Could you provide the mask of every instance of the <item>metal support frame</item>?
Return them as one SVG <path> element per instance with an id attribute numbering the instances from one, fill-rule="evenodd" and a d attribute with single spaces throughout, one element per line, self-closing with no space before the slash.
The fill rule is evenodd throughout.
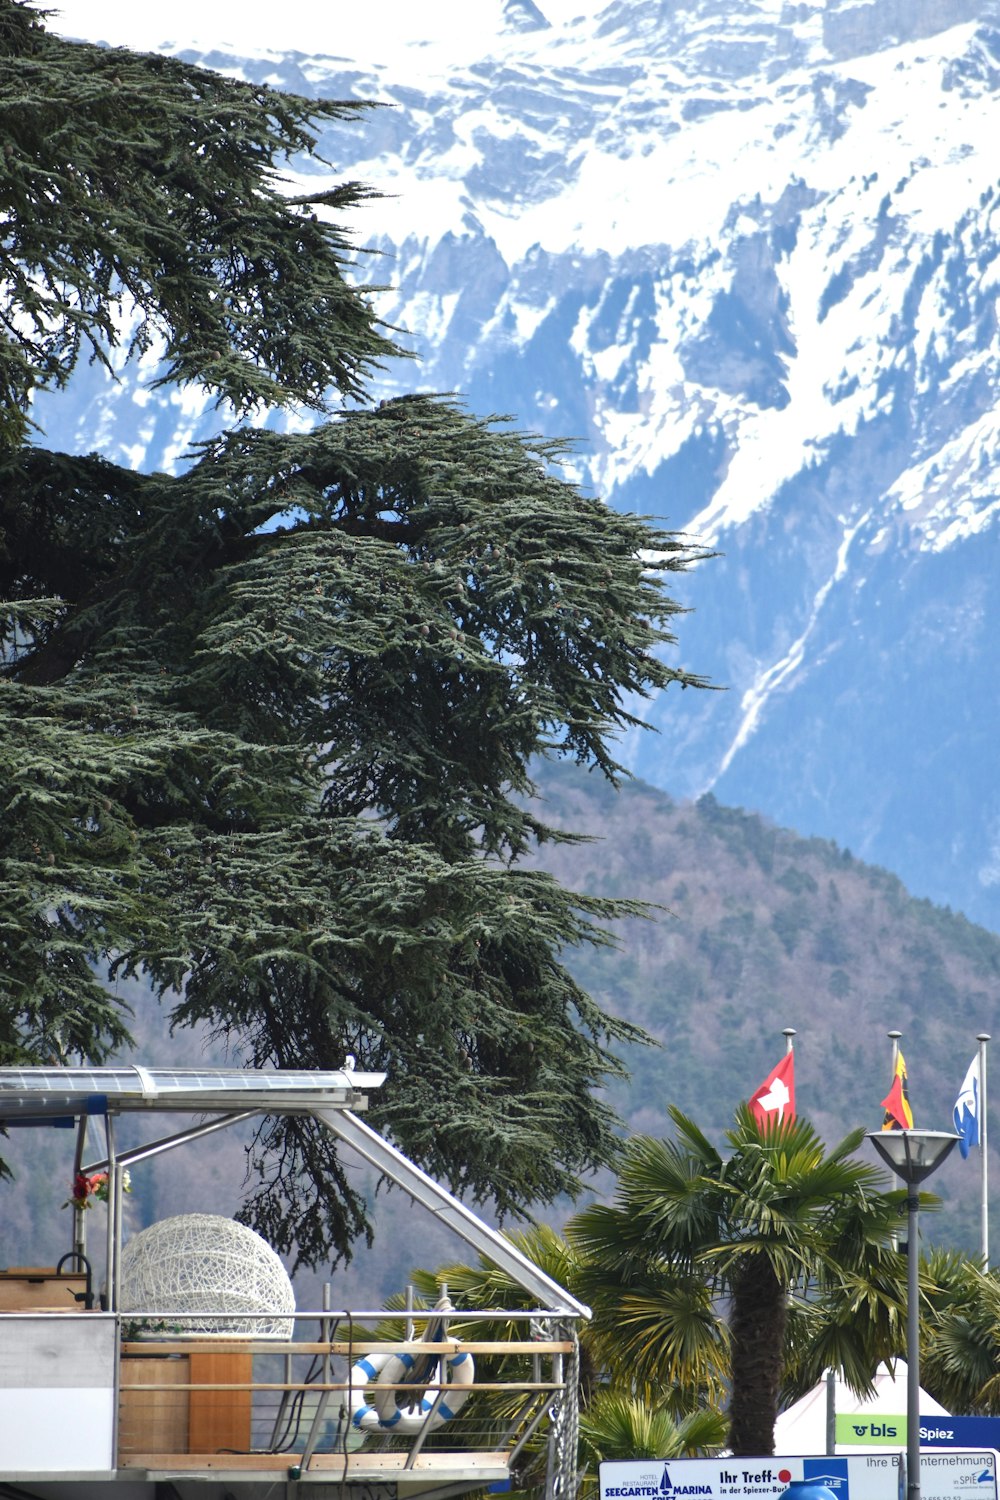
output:
<path id="1" fill-rule="evenodd" d="M 459 1200 L 413 1163 L 367 1124 L 350 1111 L 314 1109 L 315 1117 L 380 1172 L 395 1182 L 439 1221 L 490 1261 L 508 1274 L 524 1289 L 538 1297 L 542 1306 L 553 1308 L 564 1314 L 589 1319 L 592 1311 L 544 1273 L 499 1232 L 490 1228 Z"/>
<path id="2" fill-rule="evenodd" d="M 116 1160 L 125 1168 L 185 1143 L 205 1136 L 246 1120 L 254 1118 L 261 1113 L 257 1108 L 217 1117 L 169 1136 L 159 1138 L 145 1145 L 129 1149 L 117 1155 Z M 84 1170 L 88 1173 L 110 1169 L 109 1157 L 88 1164 Z"/>
<path id="3" fill-rule="evenodd" d="M 528 1442 L 540 1425 L 548 1410 L 548 1399 L 545 1393 L 536 1393 L 527 1398 L 501 1443 L 502 1448 L 509 1442 L 532 1406 L 537 1402 L 539 1408 L 530 1419 L 508 1456 L 508 1464 L 512 1466 Z"/>

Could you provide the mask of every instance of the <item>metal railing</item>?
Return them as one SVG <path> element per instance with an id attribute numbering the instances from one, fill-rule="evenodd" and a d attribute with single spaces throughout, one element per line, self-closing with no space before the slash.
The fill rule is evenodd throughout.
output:
<path id="1" fill-rule="evenodd" d="M 561 1311 L 449 1310 L 444 1317 L 440 1311 L 325 1311 L 294 1313 L 295 1336 L 289 1341 L 228 1335 L 225 1315 L 121 1315 L 117 1449 L 119 1468 L 305 1472 L 329 1470 L 332 1477 L 387 1478 L 410 1469 L 461 1483 L 478 1476 L 485 1483 L 505 1476 L 564 1388 L 564 1359 L 573 1351 L 572 1320 Z M 402 1410 L 411 1403 L 406 1436 L 395 1436 L 391 1426 L 360 1430 L 365 1395 L 379 1396 L 393 1391 Z M 448 1356 L 472 1354 L 475 1376 L 459 1411 L 442 1423 L 441 1406 L 457 1388 L 448 1378 Z M 382 1380 L 376 1362 L 371 1376 L 358 1363 L 368 1355 L 402 1353 L 416 1361 L 404 1380 Z M 486 1338 L 499 1324 L 519 1331 L 516 1337 Z M 423 1397 L 424 1414 L 413 1415 Z"/>

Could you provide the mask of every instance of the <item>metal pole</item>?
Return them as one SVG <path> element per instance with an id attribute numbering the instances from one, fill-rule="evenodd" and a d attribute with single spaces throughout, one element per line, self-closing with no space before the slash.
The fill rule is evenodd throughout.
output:
<path id="1" fill-rule="evenodd" d="M 833 1368 L 826 1370 L 826 1453 L 831 1456 L 835 1454 L 836 1448 L 836 1372 Z"/>
<path id="2" fill-rule="evenodd" d="M 918 1221 L 919 1199 L 918 1186 L 944 1161 L 960 1136 L 951 1132 L 911 1129 L 869 1132 L 867 1136 L 879 1156 L 907 1186 L 906 1206 L 908 1214 L 906 1359 L 907 1363 L 906 1420 L 907 1500 L 921 1500 L 919 1402 L 920 1353 L 919 1342 L 919 1230 Z"/>
<path id="3" fill-rule="evenodd" d="M 86 1224 L 85 1209 L 74 1205 L 73 1210 L 73 1248 L 79 1257 L 86 1253 Z M 77 1176 L 81 1173 L 85 1148 L 88 1120 L 88 1116 L 83 1114 L 78 1121 L 73 1170 L 74 1188 Z"/>
<path id="4" fill-rule="evenodd" d="M 321 1337 L 326 1346 L 323 1356 L 323 1384 L 330 1384 L 332 1380 L 330 1343 L 332 1339 L 332 1323 L 328 1316 L 322 1320 L 321 1329 Z M 332 1306 L 330 1281 L 326 1281 L 323 1285 L 322 1305 L 324 1312 L 329 1313 Z"/>
<path id="5" fill-rule="evenodd" d="M 907 1280 L 908 1285 L 907 1334 L 907 1500 L 920 1500 L 919 1375 L 919 1287 L 918 1274 L 919 1264 L 918 1225 L 919 1196 L 912 1188 L 906 1201 L 908 1213 Z"/>
<path id="6" fill-rule="evenodd" d="M 981 1254 L 984 1272 L 989 1270 L 989 1218 L 988 1173 L 987 1100 L 987 1045 L 990 1039 L 990 1033 L 981 1033 L 976 1036 L 979 1044 L 979 1125 L 981 1164 Z"/>
<path id="7" fill-rule="evenodd" d="M 106 1240 L 106 1292 L 109 1311 L 118 1312 L 115 1251 L 116 1243 L 116 1228 L 114 1207 L 116 1176 L 115 1138 L 113 1118 L 109 1113 L 105 1118 L 108 1190 Z"/>
<path id="8" fill-rule="evenodd" d="M 109 1293 L 113 1286 L 113 1301 L 109 1304 L 116 1311 L 120 1311 L 121 1303 L 121 1268 L 124 1222 L 124 1177 L 125 1169 L 120 1162 L 116 1162 L 112 1179 L 109 1175 L 109 1184 L 112 1188 L 112 1192 L 109 1196 L 109 1213 L 113 1217 L 114 1229 L 114 1265 L 113 1278 L 109 1278 Z"/>
<path id="9" fill-rule="evenodd" d="M 783 1032 L 786 1042 L 786 1054 L 793 1050 L 793 1044 L 792 1040 L 796 1033 L 795 1028 L 784 1028 Z"/>

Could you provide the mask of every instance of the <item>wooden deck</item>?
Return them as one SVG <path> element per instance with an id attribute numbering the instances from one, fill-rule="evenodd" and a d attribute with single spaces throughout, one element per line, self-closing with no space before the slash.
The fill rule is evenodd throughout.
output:
<path id="1" fill-rule="evenodd" d="M 290 1475 L 289 1471 L 301 1469 L 301 1453 L 281 1453 L 237 1454 L 141 1453 L 131 1454 L 119 1464 L 122 1470 L 144 1470 L 151 1479 L 160 1480 L 174 1476 L 224 1473 L 229 1477 L 255 1478 L 264 1475 L 302 1478 L 315 1477 L 328 1481 L 383 1483 L 415 1482 L 421 1484 L 471 1481 L 489 1483 L 508 1478 L 508 1455 L 498 1452 L 454 1452 L 419 1454 L 408 1468 L 406 1452 L 389 1453 L 313 1454 L 307 1471 Z"/>

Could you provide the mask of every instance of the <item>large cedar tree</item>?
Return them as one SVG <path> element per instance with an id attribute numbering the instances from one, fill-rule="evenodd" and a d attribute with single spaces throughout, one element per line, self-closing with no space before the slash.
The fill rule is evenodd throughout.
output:
<path id="1" fill-rule="evenodd" d="M 676 607 L 662 582 L 696 555 L 680 540 L 584 496 L 558 476 L 559 448 L 425 395 L 372 404 L 371 375 L 396 349 L 352 275 L 343 215 L 371 196 L 354 182 L 307 198 L 282 194 L 279 173 L 290 157 L 314 154 L 324 121 L 365 116 L 356 104 L 299 98 L 157 57 L 64 42 L 18 0 L 0 0 L 0 602 L 0 1063 L 107 1058 L 128 1039 L 109 974 L 144 973 L 183 1023 L 207 1024 L 253 1066 L 338 1068 L 346 1053 L 390 1076 L 371 1118 L 429 1170 L 504 1214 L 575 1188 L 581 1173 L 614 1158 L 616 1122 L 598 1093 L 630 1028 L 602 1012 L 563 964 L 566 947 L 605 940 L 604 923 L 627 907 L 574 895 L 521 860 L 539 840 L 553 836 L 530 801 L 533 758 L 569 754 L 615 779 L 614 736 L 633 725 L 636 699 L 693 677 L 662 660 Z M 218 396 L 227 427 L 177 475 L 131 472 L 95 456 L 48 451 L 31 422 L 31 392 L 64 386 L 81 358 L 114 364 L 159 352 L 159 383 L 191 383 Z M 312 1262 L 346 1251 L 367 1220 L 330 1143 L 299 1124 L 269 1122 L 257 1140 L 258 1180 L 244 1211 L 275 1245 Z M 312 408 L 315 426 L 291 435 L 262 426 L 269 411 Z"/>

